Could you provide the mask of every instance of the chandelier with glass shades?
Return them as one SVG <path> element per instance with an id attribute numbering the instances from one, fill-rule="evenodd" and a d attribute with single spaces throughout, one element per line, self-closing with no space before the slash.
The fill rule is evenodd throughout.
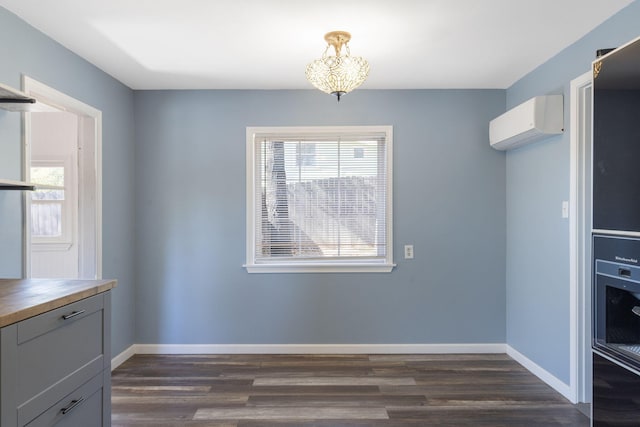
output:
<path id="1" fill-rule="evenodd" d="M 328 44 L 323 54 L 321 59 L 316 60 L 307 65 L 306 70 L 306 76 L 310 83 L 322 91 L 337 96 L 337 101 L 340 101 L 341 96 L 352 91 L 363 83 L 368 76 L 369 70 L 369 64 L 364 58 L 351 56 L 348 44 L 351 38 L 350 33 L 343 31 L 333 31 L 325 34 L 324 38 Z M 328 51 L 332 45 L 335 51 L 335 55 L 328 55 Z M 344 55 L 342 52 L 343 45 L 345 49 Z"/>

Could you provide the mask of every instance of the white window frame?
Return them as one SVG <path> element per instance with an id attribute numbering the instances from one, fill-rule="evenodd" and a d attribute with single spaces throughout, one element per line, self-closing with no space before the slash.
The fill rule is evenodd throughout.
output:
<path id="1" fill-rule="evenodd" d="M 355 273 L 374 272 L 387 273 L 391 271 L 395 265 L 393 261 L 393 239 L 392 230 L 393 220 L 392 209 L 393 203 L 392 186 L 393 143 L 392 126 L 322 126 L 318 127 L 246 127 L 246 262 L 244 266 L 249 273 Z M 279 262 L 271 260 L 267 263 L 260 263 L 256 261 L 255 251 L 256 243 L 256 201 L 255 192 L 261 190 L 256 188 L 255 172 L 258 159 L 254 148 L 256 139 L 275 136 L 285 138 L 312 136 L 336 136 L 346 134 L 384 134 L 386 139 L 385 143 L 386 165 L 386 222 L 385 227 L 386 237 L 385 256 L 383 260 L 364 259 L 360 261 L 331 259 L 307 261 L 294 261 L 290 259 Z"/>
<path id="2" fill-rule="evenodd" d="M 64 190 L 65 198 L 61 201 L 62 209 L 62 232 L 61 236 L 45 237 L 31 235 L 31 241 L 34 251 L 66 251 L 72 246 L 75 234 L 73 227 L 75 217 L 73 206 L 76 196 L 74 191 L 75 185 L 75 173 L 71 156 L 60 157 L 55 156 L 47 158 L 33 158 L 29 167 L 64 167 L 64 188 L 60 188 Z M 29 215 L 31 215 L 31 206 L 34 202 L 29 197 L 28 208 Z M 38 187 L 36 182 L 36 188 Z"/>

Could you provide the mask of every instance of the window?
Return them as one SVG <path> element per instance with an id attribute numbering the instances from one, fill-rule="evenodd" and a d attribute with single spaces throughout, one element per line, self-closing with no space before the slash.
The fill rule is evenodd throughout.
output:
<path id="1" fill-rule="evenodd" d="M 311 142 L 302 142 L 295 145 L 296 151 L 296 167 L 307 167 L 316 165 L 316 147 L 315 143 Z"/>
<path id="2" fill-rule="evenodd" d="M 392 245 L 392 129 L 389 125 L 363 127 L 321 127 L 247 128 L 247 260 L 245 266 L 249 272 L 388 272 L 393 268 Z"/>
<path id="3" fill-rule="evenodd" d="M 70 245 L 72 237 L 71 228 L 71 219 L 70 198 L 66 187 L 69 181 L 68 172 L 68 161 L 62 160 L 43 160 L 39 161 L 33 161 L 30 170 L 30 181 L 36 184 L 36 190 L 30 193 L 31 231 L 32 242 L 36 244 L 62 244 L 66 247 Z"/>

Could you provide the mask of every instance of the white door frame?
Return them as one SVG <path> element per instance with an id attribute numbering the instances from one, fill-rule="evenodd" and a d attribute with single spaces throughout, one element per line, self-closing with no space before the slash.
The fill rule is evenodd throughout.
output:
<path id="1" fill-rule="evenodd" d="M 570 246 L 570 386 L 572 403 L 591 401 L 591 255 L 591 242 L 589 237 L 591 232 L 591 207 L 592 203 L 591 182 L 591 137 L 592 133 L 591 118 L 592 95 L 587 95 L 592 86 L 592 72 L 590 71 L 571 81 L 570 88 L 570 214 L 569 228 Z"/>
<path id="2" fill-rule="evenodd" d="M 90 206 L 91 217 L 83 219 L 81 214 L 79 220 L 80 228 L 89 226 L 95 231 L 89 240 L 91 245 L 95 245 L 93 259 L 83 259 L 82 237 L 79 241 L 80 247 L 80 262 L 79 273 L 82 277 L 83 265 L 90 265 L 96 279 L 102 278 L 102 115 L 101 111 L 27 76 L 22 75 L 22 88 L 25 93 L 43 103 L 54 107 L 62 111 L 66 111 L 77 115 L 79 120 L 79 127 L 80 149 L 83 149 L 83 141 L 91 143 L 92 147 L 86 147 L 92 154 L 90 158 L 84 160 L 93 162 L 95 172 L 93 177 L 95 188 L 95 197 Z M 23 277 L 30 277 L 31 250 L 30 221 L 27 198 L 25 196 L 24 217 L 25 228 L 23 246 Z M 25 180 L 29 180 L 31 152 L 31 119 L 29 113 L 24 113 L 23 118 L 23 158 Z"/>

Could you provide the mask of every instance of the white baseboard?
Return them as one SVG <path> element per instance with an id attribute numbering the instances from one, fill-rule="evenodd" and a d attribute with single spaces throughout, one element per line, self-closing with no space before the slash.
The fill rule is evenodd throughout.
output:
<path id="1" fill-rule="evenodd" d="M 503 353 L 507 350 L 504 344 L 188 344 L 184 345 L 178 344 L 135 344 L 135 354 L 428 354 L 469 353 Z"/>
<path id="2" fill-rule="evenodd" d="M 574 394 L 569 386 L 525 356 L 510 346 L 506 344 L 506 353 L 528 370 L 557 391 L 570 401 L 576 404 Z"/>
<path id="3" fill-rule="evenodd" d="M 111 366 L 112 371 L 135 354 L 444 354 L 467 353 L 506 353 L 506 345 L 489 343 L 487 344 L 134 344 L 112 359 Z"/>
<path id="4" fill-rule="evenodd" d="M 136 345 L 134 344 L 116 356 L 111 360 L 111 368 L 112 372 L 115 369 L 127 360 L 136 354 Z"/>

